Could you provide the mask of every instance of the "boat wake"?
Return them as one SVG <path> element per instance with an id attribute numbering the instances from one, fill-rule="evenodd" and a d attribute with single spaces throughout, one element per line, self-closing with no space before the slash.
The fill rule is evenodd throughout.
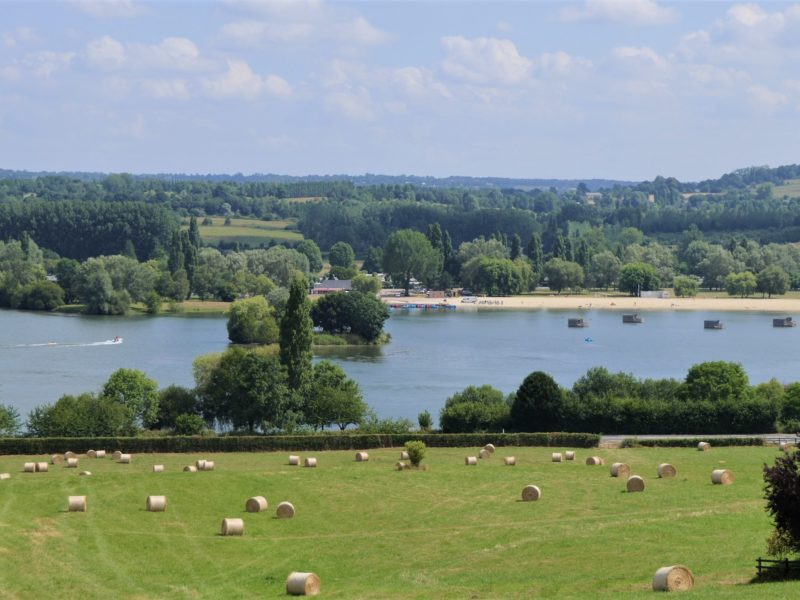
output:
<path id="1" fill-rule="evenodd" d="M 123 341 L 121 337 L 116 337 L 113 339 L 103 341 L 82 343 L 61 343 L 53 341 L 44 343 L 19 344 L 8 346 L 1 346 L 5 348 L 25 348 L 48 347 L 88 347 L 95 346 L 118 345 Z"/>

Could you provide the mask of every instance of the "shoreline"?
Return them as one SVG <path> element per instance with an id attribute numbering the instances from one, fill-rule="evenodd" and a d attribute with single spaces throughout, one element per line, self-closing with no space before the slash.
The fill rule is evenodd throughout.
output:
<path id="1" fill-rule="evenodd" d="M 428 298 L 422 297 L 382 298 L 385 303 L 393 305 L 413 304 L 418 305 L 440 305 L 455 306 L 457 310 L 610 310 L 629 312 L 667 310 L 678 311 L 767 312 L 791 317 L 793 313 L 800 314 L 800 298 L 650 298 L 594 296 L 565 296 L 520 296 L 498 297 L 478 297 L 475 302 L 463 302 L 464 298 Z"/>

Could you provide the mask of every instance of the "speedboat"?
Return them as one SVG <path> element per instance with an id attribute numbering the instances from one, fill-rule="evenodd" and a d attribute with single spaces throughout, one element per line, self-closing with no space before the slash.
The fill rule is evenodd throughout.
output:
<path id="1" fill-rule="evenodd" d="M 110 340 L 110 343 L 115 344 L 120 344 L 123 342 L 123 338 L 120 336 L 116 336 L 112 339 L 114 340 Z"/>

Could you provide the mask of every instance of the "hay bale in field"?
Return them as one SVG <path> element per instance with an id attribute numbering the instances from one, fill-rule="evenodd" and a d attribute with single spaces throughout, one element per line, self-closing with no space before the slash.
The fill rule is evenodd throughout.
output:
<path id="1" fill-rule="evenodd" d="M 204 470 L 206 461 L 203 459 L 199 459 L 201 460 L 197 460 L 195 464 L 197 471 L 202 471 Z"/>
<path id="2" fill-rule="evenodd" d="M 593 456 L 586 459 L 585 464 L 591 466 L 599 466 L 604 465 L 604 459 L 601 457 Z"/>
<path id="3" fill-rule="evenodd" d="M 611 465 L 610 473 L 612 477 L 628 477 L 631 471 L 630 466 L 625 463 L 616 462 Z"/>
<path id="4" fill-rule="evenodd" d="M 106 456 L 106 451 L 104 450 L 99 450 L 95 451 L 95 458 L 100 459 L 105 458 Z"/>
<path id="5" fill-rule="evenodd" d="M 398 461 L 395 465 L 395 469 L 399 471 L 409 468 L 409 465 L 401 461 Z"/>
<path id="6" fill-rule="evenodd" d="M 3 480 L 10 479 L 10 474 L 8 473 L 0 473 L 0 480 Z"/>
<path id="7" fill-rule="evenodd" d="M 293 572 L 289 574 L 286 583 L 286 588 L 287 594 L 294 595 L 318 595 L 320 592 L 320 579 L 315 573 Z"/>
<path id="8" fill-rule="evenodd" d="M 640 492 L 644 491 L 645 487 L 645 482 L 643 478 L 637 475 L 633 475 L 628 478 L 626 485 L 627 492 Z"/>
<path id="9" fill-rule="evenodd" d="M 277 505 L 276 514 L 277 518 L 293 518 L 295 514 L 295 508 L 291 502 L 285 501 Z"/>
<path id="10" fill-rule="evenodd" d="M 718 469 L 712 471 L 711 476 L 712 483 L 718 485 L 729 485 L 734 483 L 735 479 L 732 471 L 725 469 Z"/>
<path id="11" fill-rule="evenodd" d="M 68 451 L 64 453 L 64 459 L 67 460 L 70 458 L 77 458 L 78 456 L 77 454 L 71 451 Z"/>
<path id="12" fill-rule="evenodd" d="M 152 472 L 163 472 L 164 470 L 164 465 L 154 465 L 152 470 L 154 471 Z"/>
<path id="13" fill-rule="evenodd" d="M 37 462 L 35 468 L 36 472 L 48 472 L 48 463 L 46 462 Z"/>
<path id="14" fill-rule="evenodd" d="M 264 511 L 268 508 L 268 503 L 265 497 L 261 496 L 256 496 L 248 499 L 245 506 L 246 512 L 251 513 L 256 513 Z"/>
<path id="15" fill-rule="evenodd" d="M 68 512 L 86 512 L 87 501 L 86 500 L 86 496 L 68 496 Z"/>
<path id="16" fill-rule="evenodd" d="M 482 448 L 479 452 L 479 458 L 481 459 L 485 459 L 489 458 L 492 454 L 487 450 Z"/>
<path id="17" fill-rule="evenodd" d="M 149 512 L 165 512 L 167 504 L 166 496 L 148 496 L 146 500 L 146 510 Z"/>
<path id="18" fill-rule="evenodd" d="M 130 464 L 132 459 L 130 454 L 126 454 L 124 453 L 120 455 L 119 462 L 121 464 Z"/>
<path id="19" fill-rule="evenodd" d="M 300 463 L 300 457 L 296 455 L 290 455 L 288 460 L 289 460 L 288 464 L 291 466 L 298 466 Z"/>
<path id="20" fill-rule="evenodd" d="M 669 592 L 676 591 L 687 591 L 692 589 L 694 583 L 693 574 L 687 567 L 681 565 L 665 566 L 658 569 L 654 575 L 652 585 L 654 591 L 665 591 Z"/>
<path id="21" fill-rule="evenodd" d="M 79 474 L 79 476 L 90 476 L 93 474 L 89 471 L 81 471 Z"/>
<path id="22" fill-rule="evenodd" d="M 189 472 L 193 473 L 198 471 L 197 470 L 196 466 L 192 465 L 188 465 L 183 468 L 183 472 Z"/>
<path id="23" fill-rule="evenodd" d="M 50 456 L 50 463 L 55 465 L 60 464 L 64 462 L 64 456 L 59 454 L 55 454 Z"/>
<path id="24" fill-rule="evenodd" d="M 551 457 L 552 461 L 552 462 L 556 462 L 559 463 L 563 461 L 563 457 L 562 453 L 552 453 Z"/>
<path id="25" fill-rule="evenodd" d="M 565 460 L 570 461 L 574 461 L 576 457 L 576 455 L 575 451 L 567 451 L 563 454 L 565 454 Z"/>
<path id="26" fill-rule="evenodd" d="M 355 456 L 356 463 L 357 462 L 365 462 L 369 460 L 369 456 L 367 452 L 357 452 Z"/>
<path id="27" fill-rule="evenodd" d="M 677 473 L 676 468 L 672 465 L 667 463 L 663 463 L 658 466 L 657 471 L 658 477 L 662 478 L 675 477 Z"/>
<path id="28" fill-rule="evenodd" d="M 120 459 L 121 455 L 123 454 L 121 451 L 117 450 L 118 451 L 114 451 L 112 455 L 112 459 L 116 461 Z"/>
<path id="29" fill-rule="evenodd" d="M 710 443 L 706 442 L 699 442 L 698 445 L 698 451 L 706 451 L 710 450 L 711 446 Z"/>
<path id="30" fill-rule="evenodd" d="M 222 520 L 221 531 L 221 536 L 242 536 L 244 533 L 244 520 L 237 518 L 226 518 Z"/>
<path id="31" fill-rule="evenodd" d="M 68 458 L 66 461 L 66 467 L 69 468 L 77 468 L 78 466 L 78 458 Z"/>
<path id="32" fill-rule="evenodd" d="M 490 443 L 484 446 L 484 449 L 488 451 L 490 453 L 494 453 L 496 449 L 494 445 Z"/>
<path id="33" fill-rule="evenodd" d="M 206 460 L 205 460 L 201 469 L 199 470 L 206 471 L 213 471 L 215 466 L 215 465 L 214 461 Z"/>
<path id="34" fill-rule="evenodd" d="M 790 450 L 795 446 L 792 442 L 788 442 L 782 441 L 783 442 L 779 442 L 779 450 L 785 452 L 786 452 Z"/>
<path id="35" fill-rule="evenodd" d="M 96 454 L 97 454 L 95 450 L 88 450 L 86 454 L 88 458 L 97 458 Z"/>
<path id="36" fill-rule="evenodd" d="M 516 461 L 515 457 L 511 456 L 504 458 L 504 464 L 507 466 L 514 466 L 516 465 Z"/>
<path id="37" fill-rule="evenodd" d="M 540 488 L 535 485 L 528 485 L 523 488 L 522 493 L 522 500 L 526 502 L 531 501 L 536 501 L 540 499 L 541 493 Z"/>
<path id="38" fill-rule="evenodd" d="M 408 460 L 410 459 L 409 454 L 407 451 L 401 451 L 400 456 L 400 460 Z"/>
<path id="39" fill-rule="evenodd" d="M 317 459 L 312 457 L 311 457 L 304 459 L 304 467 L 310 467 L 312 468 L 317 467 Z"/>
<path id="40" fill-rule="evenodd" d="M 469 466 L 474 466 L 478 464 L 478 460 L 477 457 L 473 456 L 468 456 L 466 457 L 465 458 L 465 464 Z"/>

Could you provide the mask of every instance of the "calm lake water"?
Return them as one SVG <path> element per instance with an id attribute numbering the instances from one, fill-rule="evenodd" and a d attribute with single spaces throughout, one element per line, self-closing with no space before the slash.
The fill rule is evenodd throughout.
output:
<path id="1" fill-rule="evenodd" d="M 755 384 L 774 377 L 783 382 L 800 380 L 800 328 L 783 329 L 771 327 L 772 313 L 643 312 L 644 324 L 623 326 L 619 311 L 539 311 L 462 311 L 450 313 L 395 312 L 386 324 L 393 341 L 384 347 L 326 348 L 317 355 L 338 362 L 361 386 L 366 400 L 382 417 L 406 417 L 416 421 L 416 415 L 427 408 L 435 418 L 449 395 L 469 385 L 488 383 L 508 394 L 516 389 L 526 375 L 535 370 L 547 371 L 562 385 L 569 386 L 593 365 L 632 373 L 638 377 L 684 377 L 689 366 L 706 360 L 740 361 Z M 38 314 L 4 310 L 0 312 L 0 403 L 16 405 L 23 414 L 39 404 L 55 402 L 62 394 L 99 390 L 110 374 L 119 367 L 141 369 L 164 387 L 170 384 L 193 386 L 191 363 L 199 354 L 222 351 L 228 344 L 224 317 L 97 317 Z M 587 329 L 567 329 L 567 316 L 582 316 L 590 322 Z M 725 330 L 703 330 L 703 319 L 723 319 Z M 125 339 L 122 345 L 101 344 L 119 334 Z"/>

